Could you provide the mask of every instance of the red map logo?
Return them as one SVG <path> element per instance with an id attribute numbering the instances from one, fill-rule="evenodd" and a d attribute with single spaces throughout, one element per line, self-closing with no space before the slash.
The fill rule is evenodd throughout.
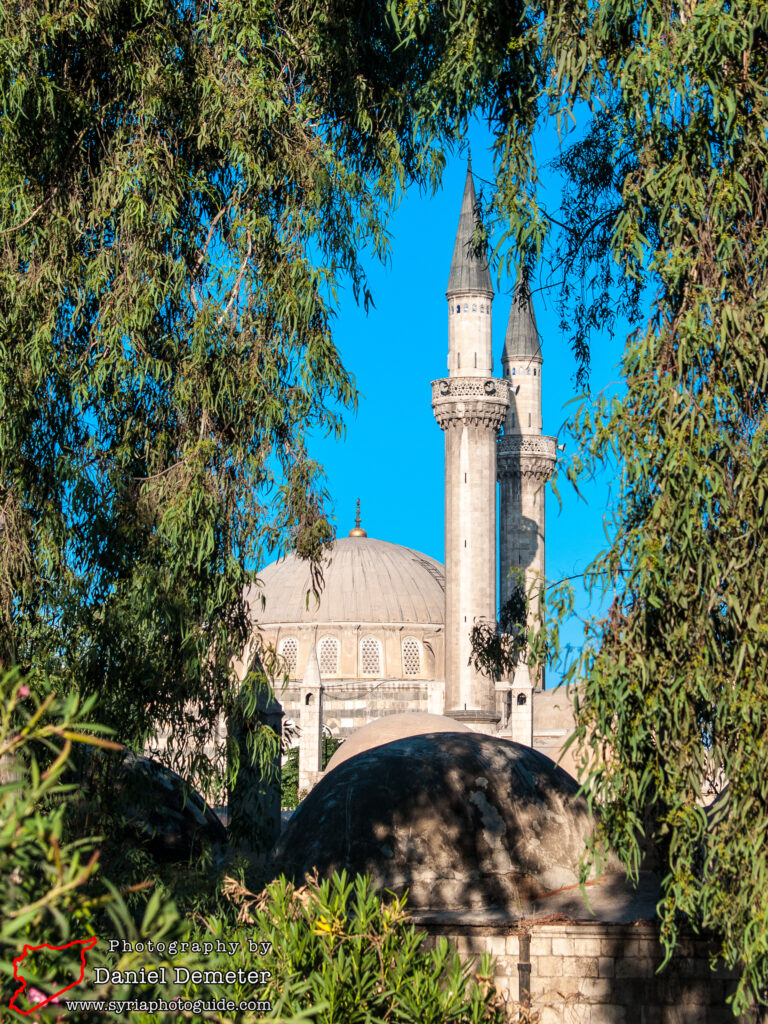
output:
<path id="1" fill-rule="evenodd" d="M 83 982 L 86 965 L 85 953 L 96 945 L 98 939 L 94 936 L 87 939 L 75 940 L 62 946 L 53 946 L 46 943 L 35 946 L 24 946 L 22 954 L 13 960 L 14 979 L 21 984 L 12 996 L 9 1004 L 10 1008 L 21 1014 L 27 1015 L 36 1011 L 46 1004 L 56 1001 L 65 992 Z M 28 955 L 39 950 L 45 950 L 56 953 L 76 946 L 80 946 L 80 976 L 74 981 L 48 996 L 33 988 L 28 992 L 28 1000 L 33 994 L 37 1001 L 27 1009 L 22 1009 L 15 1003 L 24 991 L 27 985 L 27 979 L 19 975 L 18 971 L 21 964 Z"/>

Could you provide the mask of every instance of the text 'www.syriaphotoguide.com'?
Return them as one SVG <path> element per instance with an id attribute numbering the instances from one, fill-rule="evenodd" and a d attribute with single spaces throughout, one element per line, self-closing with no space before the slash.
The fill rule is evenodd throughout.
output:
<path id="1" fill-rule="evenodd" d="M 272 1007 L 270 1001 L 260 1000 L 246 1000 L 238 1002 L 224 999 L 212 1000 L 193 1000 L 179 998 L 168 1001 L 162 1000 L 65 1000 L 64 1004 L 69 1011 L 81 1011 L 123 1013 L 134 1012 L 156 1013 L 160 1012 L 175 1011 L 199 1013 L 209 1011 L 271 1012 Z"/>

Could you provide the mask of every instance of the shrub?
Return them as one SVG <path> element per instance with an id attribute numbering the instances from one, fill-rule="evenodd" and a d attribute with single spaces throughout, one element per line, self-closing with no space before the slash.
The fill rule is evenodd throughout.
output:
<path id="1" fill-rule="evenodd" d="M 200 894 L 187 894 L 182 914 L 147 860 L 148 876 L 129 908 L 116 886 L 126 886 L 126 877 L 101 878 L 99 865 L 102 841 L 95 836 L 67 839 L 66 812 L 78 789 L 65 781 L 73 743 L 108 744 L 88 721 L 93 708 L 12 673 L 0 678 L 0 972 L 4 977 L 1 1019 L 23 1019 L 7 1007 L 19 984 L 13 980 L 13 961 L 26 946 L 59 945 L 96 936 L 97 944 L 87 952 L 85 980 L 62 999 L 159 1001 L 198 1000 L 209 1005 L 220 1001 L 263 1000 L 273 1004 L 269 1020 L 292 1024 L 460 1024 L 501 1023 L 504 1014 L 490 984 L 490 959 L 484 958 L 476 978 L 444 941 L 430 951 L 407 917 L 403 899 L 381 900 L 365 877 L 348 881 L 345 875 L 297 889 L 282 878 L 272 882 L 258 898 L 230 877 L 214 902 L 202 882 Z M 20 996 L 20 1007 L 33 1007 L 81 973 L 78 948 L 26 961 L 23 977 L 39 992 L 30 1000 Z M 138 1024 L 165 1024 L 182 1019 L 223 1024 L 253 1024 L 266 1018 L 263 1011 L 174 1008 L 165 1012 L 133 1011 L 130 1018 Z M 107 1023 L 125 1020 L 125 1010 L 69 1011 L 61 1000 L 26 1019 Z M 272 977 L 262 985 L 204 979 L 202 983 L 176 983 L 174 968 L 209 971 L 269 971 Z M 136 984 L 111 979 L 96 985 L 95 967 L 122 972 L 167 968 L 167 982 Z M 196 952 L 192 943 L 228 943 L 228 952 Z M 251 952 L 249 940 L 272 943 L 263 957 Z M 109 940 L 117 937 L 129 945 L 110 954 Z M 188 910 L 198 901 L 198 913 Z"/>
<path id="2" fill-rule="evenodd" d="M 374 890 L 369 878 L 358 876 L 350 881 L 344 872 L 320 883 L 315 878 L 299 889 L 282 877 L 270 884 L 258 898 L 234 885 L 229 890 L 241 908 L 241 919 L 259 939 L 271 943 L 270 953 L 262 959 L 261 966 L 273 974 L 261 996 L 271 1002 L 278 1018 L 298 1017 L 312 1024 L 458 1024 L 499 1023 L 505 1019 L 504 1006 L 491 985 L 491 959 L 484 954 L 475 976 L 443 938 L 434 949 L 425 948 L 425 934 L 418 932 L 407 916 L 404 898 L 382 899 Z"/>

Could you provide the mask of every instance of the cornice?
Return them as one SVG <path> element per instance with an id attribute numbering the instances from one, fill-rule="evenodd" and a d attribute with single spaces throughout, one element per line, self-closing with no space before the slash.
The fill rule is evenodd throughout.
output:
<path id="1" fill-rule="evenodd" d="M 552 476 L 556 462 L 556 438 L 543 435 L 525 435 L 507 434 L 497 439 L 497 474 L 499 479 L 523 476 L 545 480 Z"/>
<path id="2" fill-rule="evenodd" d="M 452 426 L 461 424 L 486 427 L 497 431 L 503 423 L 509 403 L 509 389 L 507 383 L 501 379 L 480 377 L 449 377 L 432 382 L 432 408 L 436 419 L 441 429 L 446 430 Z"/>

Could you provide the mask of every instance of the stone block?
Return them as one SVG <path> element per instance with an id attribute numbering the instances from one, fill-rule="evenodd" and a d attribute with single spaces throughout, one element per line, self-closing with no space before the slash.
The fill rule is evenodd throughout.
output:
<path id="1" fill-rule="evenodd" d="M 519 956 L 519 937 L 514 934 L 505 936 L 505 953 L 517 957 Z M 548 954 L 550 951 L 549 945 L 545 952 Z"/>
<path id="2" fill-rule="evenodd" d="M 632 936 L 623 941 L 616 944 L 616 949 L 617 955 L 621 955 L 628 958 L 637 957 L 655 959 L 659 964 L 663 958 L 663 954 L 658 943 L 650 938 L 640 936 L 636 937 Z"/>
<path id="3" fill-rule="evenodd" d="M 672 974 L 666 973 L 658 978 L 656 987 L 658 1002 L 678 1006 L 696 1006 L 700 1008 L 711 1003 L 716 1004 L 722 1001 L 722 982 L 706 978 L 685 978 Z"/>
<path id="4" fill-rule="evenodd" d="M 507 977 L 518 974 L 517 959 L 506 955 L 505 955 L 496 959 L 495 964 L 495 973 L 500 976 Z"/>
<path id="5" fill-rule="evenodd" d="M 591 1005 L 590 1024 L 635 1024 L 637 1018 L 633 1017 L 629 1017 L 627 1009 L 620 1005 L 613 1003 L 605 1003 Z"/>
<path id="6" fill-rule="evenodd" d="M 565 1005 L 562 1020 L 564 1024 L 590 1024 L 591 1012 L 591 1007 L 587 1004 L 574 1003 Z"/>
<path id="7" fill-rule="evenodd" d="M 701 970 L 701 961 L 691 957 L 675 958 L 664 970 L 682 977 L 696 977 L 700 976 Z"/>
<path id="8" fill-rule="evenodd" d="M 563 1019 L 564 1006 L 561 1004 L 557 1005 L 544 1007 L 540 1010 L 539 1017 L 539 1024 L 563 1024 Z"/>
<path id="9" fill-rule="evenodd" d="M 613 957 L 604 957 L 602 956 L 598 958 L 598 977 L 605 978 L 613 978 L 615 975 L 615 961 Z"/>
<path id="10" fill-rule="evenodd" d="M 563 975 L 581 978 L 596 978 L 598 975 L 598 957 L 586 957 L 574 956 L 563 958 Z"/>
<path id="11" fill-rule="evenodd" d="M 592 977 L 585 977 L 580 979 L 579 984 L 579 993 L 584 997 L 591 1002 L 606 1003 L 615 998 L 615 981 L 610 979 L 600 979 Z"/>
<path id="12" fill-rule="evenodd" d="M 552 946 L 552 954 L 556 956 L 573 957 L 576 953 L 574 946 L 574 938 L 567 936 L 553 936 L 551 940 Z"/>
<path id="13" fill-rule="evenodd" d="M 575 955 L 585 957 L 600 956 L 602 952 L 602 946 L 603 940 L 598 937 L 582 937 L 577 934 L 573 937 L 573 947 Z"/>
<path id="14" fill-rule="evenodd" d="M 560 978 L 549 979 L 549 984 L 554 998 L 570 999 L 572 1002 L 578 998 L 580 978 L 573 976 L 564 976 Z"/>
<path id="15" fill-rule="evenodd" d="M 536 955 L 551 955 L 553 951 L 552 948 L 552 939 L 547 935 L 532 934 L 530 940 L 530 948 L 531 956 Z"/>
<path id="16" fill-rule="evenodd" d="M 539 956 L 537 957 L 531 956 L 532 974 L 544 978 L 560 978 L 563 974 L 563 958 L 552 956 Z"/>
<path id="17" fill-rule="evenodd" d="M 508 1000 L 512 998 L 511 986 L 509 977 L 503 976 L 496 974 L 493 979 L 493 983 L 495 988 L 498 993 Z"/>
<path id="18" fill-rule="evenodd" d="M 624 957 L 615 961 L 615 975 L 617 978 L 640 977 L 654 977 L 656 965 L 654 960 L 649 957 L 634 956 L 630 957 Z"/>

